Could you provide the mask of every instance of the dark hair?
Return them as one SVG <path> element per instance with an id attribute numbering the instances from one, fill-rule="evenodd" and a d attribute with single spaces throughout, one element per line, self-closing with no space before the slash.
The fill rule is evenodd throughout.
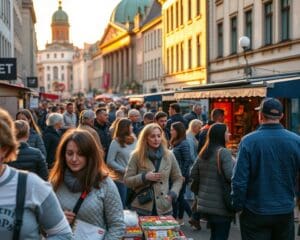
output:
<path id="1" fill-rule="evenodd" d="M 23 109 L 19 111 L 16 115 L 16 120 L 20 114 L 24 114 L 22 115 L 26 116 L 26 118 L 30 120 L 29 123 L 30 127 L 34 129 L 40 136 L 41 134 L 41 132 L 37 124 L 36 123 L 34 118 L 31 112 L 29 112 L 31 111 L 27 109 Z"/>
<path id="2" fill-rule="evenodd" d="M 180 106 L 178 103 L 173 103 L 169 105 L 171 106 L 170 107 L 175 110 L 176 113 L 180 113 L 180 109 L 181 111 Z"/>
<path id="3" fill-rule="evenodd" d="M 131 144 L 134 142 L 134 138 L 131 134 L 130 131 L 130 127 L 132 123 L 131 120 L 130 120 L 126 118 L 121 118 L 117 123 L 115 132 L 114 133 L 114 139 L 118 139 L 117 140 L 121 146 L 121 147 L 125 147 L 125 144 Z"/>
<path id="4" fill-rule="evenodd" d="M 214 122 L 215 121 L 221 116 L 224 116 L 224 110 L 222 109 L 216 108 L 212 110 L 211 114 L 211 118 Z"/>
<path id="5" fill-rule="evenodd" d="M 174 146 L 178 144 L 185 139 L 186 139 L 186 130 L 184 124 L 181 122 L 176 122 L 172 124 L 171 123 L 171 127 L 177 132 L 177 134 L 176 138 L 171 137 L 170 142 L 170 144 Z"/>
<path id="6" fill-rule="evenodd" d="M 207 134 L 205 143 L 199 154 L 199 156 L 201 159 L 208 160 L 214 153 L 219 147 L 225 147 L 225 133 L 227 129 L 227 128 L 226 124 L 220 123 L 215 123 L 210 126 L 210 127 Z"/>
<path id="7" fill-rule="evenodd" d="M 154 117 L 157 122 L 160 118 L 164 117 L 168 117 L 168 116 L 165 112 L 161 111 L 160 111 L 156 113 Z"/>
<path id="8" fill-rule="evenodd" d="M 104 112 L 105 113 L 106 113 L 106 109 L 104 108 L 97 108 L 95 112 L 96 116 L 97 115 Z"/>
<path id="9" fill-rule="evenodd" d="M 143 117 L 143 119 L 154 120 L 154 114 L 151 112 L 146 112 Z"/>
<path id="10" fill-rule="evenodd" d="M 99 189 L 99 184 L 108 174 L 108 172 L 103 158 L 104 154 L 102 150 L 99 146 L 94 138 L 89 132 L 85 130 L 75 129 L 71 129 L 66 132 L 63 136 L 58 146 L 56 153 L 54 166 L 50 173 L 49 179 L 53 186 L 54 190 L 57 190 L 64 180 L 64 176 L 65 172 L 68 167 L 66 163 L 66 151 L 67 145 L 70 141 L 74 141 L 82 155 L 82 156 L 86 157 L 87 164 L 86 162 L 85 172 L 79 180 L 85 190 L 91 190 L 92 187 Z"/>
<path id="11" fill-rule="evenodd" d="M 67 107 L 71 105 L 73 106 L 73 103 L 70 102 L 66 104 L 66 108 Z"/>

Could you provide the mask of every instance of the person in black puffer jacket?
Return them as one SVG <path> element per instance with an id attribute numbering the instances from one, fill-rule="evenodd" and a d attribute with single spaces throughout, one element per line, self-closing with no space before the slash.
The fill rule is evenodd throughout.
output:
<path id="1" fill-rule="evenodd" d="M 38 175 L 43 179 L 47 181 L 48 177 L 48 171 L 47 166 L 44 155 L 43 155 L 39 149 L 30 147 L 27 141 L 29 137 L 29 130 L 30 128 L 28 122 L 27 122 L 23 120 L 17 120 L 15 121 L 15 125 L 16 133 L 15 131 L 17 141 L 19 142 L 19 150 L 16 161 L 9 162 L 9 165 L 18 169 L 25 170 L 36 173 Z"/>

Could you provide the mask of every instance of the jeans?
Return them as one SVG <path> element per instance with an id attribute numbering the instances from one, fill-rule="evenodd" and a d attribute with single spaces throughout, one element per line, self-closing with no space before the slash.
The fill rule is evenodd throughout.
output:
<path id="1" fill-rule="evenodd" d="M 209 225 L 210 223 L 211 235 L 210 240 L 227 240 L 229 236 L 231 222 L 232 220 L 232 218 L 230 217 L 215 215 L 207 215 L 208 221 Z"/>
<path id="2" fill-rule="evenodd" d="M 255 214 L 246 209 L 242 213 L 240 216 L 240 220 L 241 232 L 242 240 L 294 240 L 295 236 L 294 221 L 294 213 L 292 212 L 288 214 L 272 215 L 261 215 Z"/>
<path id="3" fill-rule="evenodd" d="M 117 181 L 114 181 L 118 189 L 121 199 L 123 207 L 124 210 L 126 206 L 127 192 L 127 188 L 125 184 Z"/>

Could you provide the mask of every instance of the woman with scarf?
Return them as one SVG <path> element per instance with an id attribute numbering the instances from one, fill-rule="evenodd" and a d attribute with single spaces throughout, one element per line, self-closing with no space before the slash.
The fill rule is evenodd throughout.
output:
<path id="1" fill-rule="evenodd" d="M 105 230 L 105 234 L 104 239 L 119 239 L 124 235 L 125 225 L 123 215 L 123 210 L 121 200 L 117 189 L 112 179 L 108 176 L 103 157 L 103 152 L 99 147 L 92 135 L 87 130 L 73 129 L 66 132 L 63 136 L 58 147 L 56 154 L 56 160 L 53 169 L 51 170 L 49 179 L 52 184 L 64 212 L 71 226 L 76 219 L 96 226 Z M 84 199 L 78 209 L 78 201 L 80 197 Z"/>
<path id="2" fill-rule="evenodd" d="M 127 186 L 135 191 L 135 197 L 131 204 L 131 209 L 136 210 L 139 215 L 168 215 L 172 214 L 172 201 L 176 199 L 181 188 L 183 180 L 178 164 L 173 154 L 167 148 L 167 143 L 163 131 L 158 124 L 153 123 L 145 126 L 139 136 L 136 149 L 131 156 L 125 173 L 124 180 Z M 141 198 L 139 194 L 141 191 L 149 189 L 148 193 L 152 191 L 153 195 L 148 194 L 148 199 Z M 172 181 L 172 187 L 168 186 L 170 181 Z"/>

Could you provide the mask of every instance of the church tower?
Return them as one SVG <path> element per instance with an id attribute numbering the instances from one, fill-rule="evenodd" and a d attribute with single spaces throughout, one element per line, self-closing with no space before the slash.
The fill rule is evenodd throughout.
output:
<path id="1" fill-rule="evenodd" d="M 52 22 L 51 26 L 52 30 L 52 43 L 69 43 L 69 28 L 70 26 L 68 21 L 68 17 L 67 13 L 62 10 L 62 1 L 60 0 L 58 10 L 53 14 L 52 18 Z"/>

